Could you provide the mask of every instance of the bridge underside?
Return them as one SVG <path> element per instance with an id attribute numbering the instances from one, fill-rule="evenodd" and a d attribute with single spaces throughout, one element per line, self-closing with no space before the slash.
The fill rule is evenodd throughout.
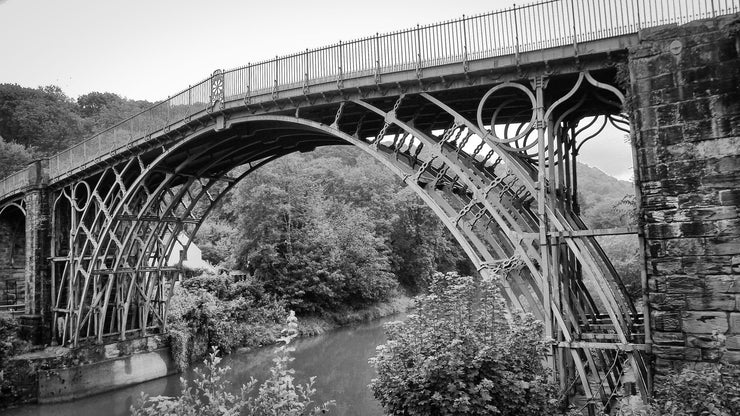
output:
<path id="1" fill-rule="evenodd" d="M 600 232 L 588 231 L 578 215 L 575 163 L 579 147 L 608 123 L 629 132 L 629 121 L 622 114 L 623 94 L 615 85 L 616 66 L 601 69 L 527 78 L 512 82 L 489 81 L 427 93 L 408 88 L 371 94 L 345 94 L 310 105 L 275 102 L 273 106 L 241 105 L 225 96 L 214 102 L 211 110 L 138 147 L 130 147 L 111 162 L 74 175 L 52 186 L 52 280 L 54 339 L 65 345 L 129 338 L 167 330 L 167 305 L 183 262 L 172 262 L 173 251 L 186 248 L 217 201 L 252 171 L 286 154 L 332 145 L 355 145 L 391 169 L 432 208 L 458 241 L 483 276 L 498 279 L 511 305 L 533 313 L 545 323 L 545 335 L 553 344 L 549 361 L 565 389 L 575 385 L 588 399 L 607 401 L 617 387 L 625 366 L 632 366 L 642 393 L 649 392 L 643 315 L 635 309 L 614 269 L 594 238 Z"/>

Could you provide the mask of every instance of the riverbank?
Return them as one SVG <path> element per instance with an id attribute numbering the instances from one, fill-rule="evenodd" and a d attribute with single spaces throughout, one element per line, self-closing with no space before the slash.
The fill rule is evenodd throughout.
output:
<path id="1" fill-rule="evenodd" d="M 284 327 L 283 319 L 271 321 L 267 320 L 258 320 L 254 322 L 240 322 L 225 326 L 212 324 L 205 320 L 197 321 L 198 325 L 174 325 L 171 329 L 169 335 L 173 358 L 177 367 L 181 371 L 202 361 L 213 347 L 217 347 L 226 353 L 238 351 L 245 352 L 258 348 L 276 344 Z M 325 313 L 319 316 L 301 316 L 298 320 L 298 337 L 308 337 L 320 335 L 338 328 L 359 323 L 368 322 L 407 311 L 414 306 L 414 300 L 404 295 L 398 295 L 390 300 L 357 310 L 347 310 Z M 231 343 L 223 345 L 226 337 Z"/>
<path id="2" fill-rule="evenodd" d="M 415 303 L 413 299 L 403 295 L 401 295 L 388 301 L 358 310 L 350 310 L 330 313 L 320 317 L 299 317 L 299 337 L 304 337 L 320 335 L 328 331 L 342 327 L 355 324 L 373 321 L 407 311 L 413 307 Z"/>
<path id="3" fill-rule="evenodd" d="M 0 410 L 8 406 L 38 402 L 40 390 L 51 390 L 50 385 L 58 390 L 49 395 L 59 397 L 84 397 L 80 394 L 67 392 L 77 384 L 63 381 L 74 379 L 78 381 L 87 378 L 75 373 L 60 381 L 55 379 L 66 372 L 77 371 L 82 368 L 93 368 L 98 375 L 101 370 L 94 367 L 119 362 L 126 364 L 142 355 L 157 353 L 163 357 L 172 355 L 171 364 L 163 363 L 160 376 L 182 371 L 193 365 L 201 362 L 211 347 L 211 339 L 206 332 L 190 332 L 174 328 L 167 334 L 102 345 L 92 345 L 77 349 L 61 347 L 50 347 L 31 354 L 22 354 L 11 358 L 0 372 L 0 379 L 4 388 L 0 389 Z M 414 305 L 414 300 L 402 295 L 389 300 L 363 309 L 328 313 L 321 316 L 311 316 L 299 318 L 299 337 L 306 338 L 324 334 L 335 329 L 372 321 L 407 311 Z M 237 338 L 249 340 L 249 345 L 235 346 L 230 352 L 244 353 L 276 343 L 284 326 L 281 322 L 268 325 L 242 325 L 233 333 Z M 130 380 L 121 379 L 113 383 L 102 383 L 97 392 L 131 384 Z M 238 329 L 255 331 L 249 334 L 239 334 Z M 131 380 L 137 381 L 136 374 L 127 374 Z M 40 389 L 41 384 L 48 388 Z M 129 370 L 134 368 L 128 363 Z"/>
<path id="4" fill-rule="evenodd" d="M 289 364 L 295 371 L 295 384 L 307 383 L 310 377 L 316 377 L 313 386 L 316 390 L 314 401 L 319 404 L 334 399 L 336 403 L 330 413 L 336 416 L 380 416 L 384 413 L 367 386 L 376 375 L 374 368 L 367 361 L 376 354 L 376 346 L 385 342 L 383 323 L 404 319 L 405 313 L 380 319 L 337 327 L 318 336 L 305 336 L 291 342 L 293 361 Z M 191 381 L 195 378 L 194 371 L 203 365 L 199 363 L 178 374 L 67 402 L 52 404 L 32 404 L 0 411 L 3 416 L 130 416 L 129 407 L 137 403 L 142 393 L 152 396 L 179 396 L 182 391 L 181 378 Z M 248 351 L 239 351 L 223 356 L 222 364 L 232 368 L 226 377 L 231 383 L 230 393 L 239 395 L 239 389 L 253 378 L 262 381 L 269 377 L 277 346 L 269 346 Z"/>

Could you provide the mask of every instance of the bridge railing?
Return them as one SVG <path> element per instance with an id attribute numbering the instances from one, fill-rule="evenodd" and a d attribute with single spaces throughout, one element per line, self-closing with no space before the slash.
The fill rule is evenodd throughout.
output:
<path id="1" fill-rule="evenodd" d="M 382 34 L 308 50 L 217 73 L 144 111 L 50 158 L 49 173 L 51 180 L 94 163 L 110 154 L 122 151 L 151 134 L 203 111 L 217 100 L 249 99 L 259 96 L 278 94 L 281 90 L 303 88 L 306 93 L 315 85 L 337 82 L 339 87 L 345 79 L 374 75 L 379 83 L 385 73 L 413 70 L 421 77 L 425 68 L 449 64 L 462 64 L 465 69 L 469 61 L 569 45 L 577 48 L 579 43 L 633 33 L 645 28 L 740 12 L 740 0 L 549 0 L 478 15 Z M 14 176 L 0 182 L 0 196 L 17 186 Z"/>
<path id="2" fill-rule="evenodd" d="M 29 166 L 21 170 L 16 172 L 3 179 L 0 183 L 0 199 L 19 190 L 32 185 L 32 171 L 33 167 Z"/>

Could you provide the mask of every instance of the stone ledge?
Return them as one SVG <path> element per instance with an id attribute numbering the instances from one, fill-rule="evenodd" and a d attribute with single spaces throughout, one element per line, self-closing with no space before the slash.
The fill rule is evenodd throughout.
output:
<path id="1" fill-rule="evenodd" d="M 71 368 L 61 368 L 39 371 L 38 382 L 38 403 L 54 403 L 76 399 L 167 376 L 176 373 L 176 367 L 173 362 L 169 347 L 149 352 L 141 353 Z"/>

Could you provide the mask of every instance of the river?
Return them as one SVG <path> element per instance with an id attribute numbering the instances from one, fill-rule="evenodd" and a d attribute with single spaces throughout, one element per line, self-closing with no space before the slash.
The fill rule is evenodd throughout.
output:
<path id="1" fill-rule="evenodd" d="M 296 382 L 304 383 L 312 376 L 316 376 L 315 385 L 316 390 L 315 401 L 319 403 L 334 399 L 336 403 L 329 414 L 341 416 L 359 415 L 366 416 L 379 416 L 384 413 L 367 386 L 375 375 L 375 370 L 369 366 L 368 359 L 374 355 L 376 346 L 386 341 L 382 324 L 400 318 L 390 317 L 377 321 L 338 329 L 316 337 L 297 339 L 291 344 L 295 349 L 292 366 L 295 370 Z M 180 376 L 192 377 L 192 370 L 181 374 L 155 380 L 130 387 L 77 400 L 72 402 L 46 405 L 31 405 L 0 412 L 7 416 L 122 416 L 129 415 L 129 407 L 137 401 L 141 391 L 151 395 L 175 395 L 180 393 Z M 222 362 L 232 368 L 231 381 L 236 386 L 246 383 L 252 376 L 261 381 L 267 378 L 276 347 L 267 347 L 248 352 L 239 352 L 226 356 Z"/>

